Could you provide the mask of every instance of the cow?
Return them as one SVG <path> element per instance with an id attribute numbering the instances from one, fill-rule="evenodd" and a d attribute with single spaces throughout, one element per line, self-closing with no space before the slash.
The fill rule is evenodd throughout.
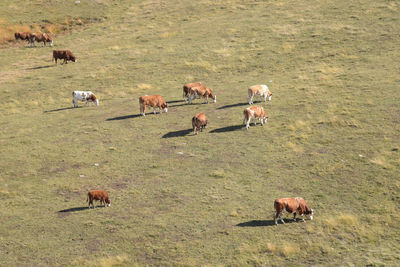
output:
<path id="1" fill-rule="evenodd" d="M 184 84 L 183 89 L 183 97 L 186 103 L 187 101 L 188 103 L 189 97 L 189 93 L 191 88 L 195 87 L 199 87 L 206 88 L 204 84 L 201 82 L 193 82 L 195 83 L 190 83 Z"/>
<path id="2" fill-rule="evenodd" d="M 57 65 L 57 59 L 64 60 L 62 64 L 67 63 L 68 60 L 75 62 L 77 61 L 76 57 L 74 56 L 70 50 L 53 50 L 53 57 L 52 61 L 54 60 Z"/>
<path id="3" fill-rule="evenodd" d="M 85 106 L 89 104 L 88 103 L 92 102 L 97 106 L 99 105 L 99 101 L 95 95 L 90 91 L 73 91 L 72 95 L 73 97 L 73 101 L 74 107 L 78 107 L 78 100 L 81 101 L 85 101 Z"/>
<path id="4" fill-rule="evenodd" d="M 46 33 L 39 33 L 37 34 L 33 33 L 30 39 L 31 45 L 35 46 L 35 41 L 39 42 L 43 42 L 43 45 L 46 46 L 46 42 L 48 42 L 50 46 L 53 46 L 53 39 Z"/>
<path id="5" fill-rule="evenodd" d="M 111 201 L 109 197 L 107 192 L 103 190 L 92 190 L 88 192 L 87 200 L 85 201 L 89 202 L 89 209 L 91 204 L 94 209 L 95 207 L 93 201 L 93 200 L 100 201 L 100 203 L 104 203 L 104 207 L 109 206 L 107 207 L 111 206 Z"/>
<path id="6" fill-rule="evenodd" d="M 249 103 L 250 105 L 253 104 L 253 99 L 255 95 L 259 95 L 260 98 L 264 97 L 264 102 L 266 102 L 267 97 L 271 102 L 272 95 L 267 86 L 268 85 L 255 85 L 248 88 L 248 93 Z"/>
<path id="7" fill-rule="evenodd" d="M 139 98 L 140 111 L 140 115 L 145 116 L 145 112 L 146 106 L 148 106 L 153 107 L 154 111 L 154 114 L 156 114 L 156 108 L 160 109 L 159 110 L 160 115 L 161 114 L 163 109 L 166 112 L 168 112 L 168 106 L 167 104 L 162 97 L 163 96 L 157 95 L 146 95 Z"/>
<path id="8" fill-rule="evenodd" d="M 32 37 L 32 33 L 26 32 L 15 32 L 14 36 L 16 41 L 21 40 L 25 40 L 29 42 L 30 42 L 30 41 Z M 31 45 L 32 47 L 32 44 Z"/>
<path id="9" fill-rule="evenodd" d="M 307 215 L 312 221 L 313 217 L 313 209 L 310 209 L 308 205 L 304 199 L 300 197 L 296 197 L 294 198 L 284 198 L 276 199 L 274 202 L 274 206 L 275 210 L 274 219 L 276 226 L 278 223 L 278 217 L 283 222 L 281 223 L 285 223 L 282 217 L 282 214 L 284 211 L 288 213 L 293 213 L 294 215 L 293 220 L 296 221 L 296 216 L 297 212 L 300 216 L 302 216 L 302 221 L 305 222 L 303 215 Z"/>
<path id="10" fill-rule="evenodd" d="M 216 95 L 214 95 L 210 88 L 201 86 L 196 86 L 198 87 L 193 87 L 189 89 L 189 94 L 188 98 L 190 105 L 194 99 L 198 97 L 202 97 L 205 98 L 205 103 L 209 104 L 208 103 L 208 98 L 214 99 L 213 100 L 214 104 L 216 101 Z"/>
<path id="11" fill-rule="evenodd" d="M 253 117 L 254 121 L 254 125 L 256 125 L 257 119 L 259 119 L 262 125 L 267 122 L 268 118 L 269 118 L 264 109 L 262 106 L 251 106 L 243 110 L 244 118 L 244 122 L 246 125 L 246 129 L 248 130 L 250 123 L 250 122 Z"/>
<path id="12" fill-rule="evenodd" d="M 202 131 L 203 128 L 206 128 L 207 124 L 207 119 L 204 113 L 202 112 L 197 114 L 192 118 L 193 135 L 194 134 L 195 136 L 198 132 L 198 130 Z"/>

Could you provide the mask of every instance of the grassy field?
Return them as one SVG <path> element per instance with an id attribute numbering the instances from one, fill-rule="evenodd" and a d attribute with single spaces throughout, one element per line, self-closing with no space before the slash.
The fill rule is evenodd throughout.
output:
<path id="1" fill-rule="evenodd" d="M 41 1 L 6 0 L 0 3 L 0 18 L 5 41 L 12 30 L 24 25 L 70 25 L 70 21 L 89 21 L 81 25 L 73 25 L 55 35 L 54 49 L 70 49 L 79 61 L 63 65 L 51 63 L 52 48 L 9 42 L 0 50 L 0 181 L 0 266 L 84 265 L 91 266 L 131 265 L 204 266 L 228 265 L 285 266 L 291 265 L 350 266 L 396 266 L 400 260 L 400 215 L 396 211 L 400 203 L 400 97 L 399 3 L 395 1 L 238 1 L 183 0 L 175 1 L 81 0 L 80 4 L 69 1 Z M 315 211 L 314 221 L 273 225 L 273 201 L 278 197 L 303 196 Z M 248 106 L 247 86 L 265 83 L 274 94 L 270 103 L 262 103 L 270 118 L 266 125 L 244 129 L 242 111 Z M 217 94 L 217 103 L 207 105 L 198 100 L 190 106 L 182 101 L 182 84 L 195 81 L 204 81 Z M 145 94 L 161 94 L 169 103 L 168 114 L 139 116 L 138 97 Z M 109 192 L 112 203 L 110 208 L 87 209 L 86 194 L 90 189 L 103 189 Z M 100 99 L 100 106 L 72 108 L 72 90 L 92 90 Z M 209 119 L 208 129 L 195 136 L 191 133 L 191 117 L 202 110 Z"/>

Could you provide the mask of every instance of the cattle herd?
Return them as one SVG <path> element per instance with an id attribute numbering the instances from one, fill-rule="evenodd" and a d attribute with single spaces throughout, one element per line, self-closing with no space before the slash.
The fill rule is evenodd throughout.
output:
<path id="1" fill-rule="evenodd" d="M 293 213 L 294 215 L 293 219 L 296 220 L 296 214 L 302 216 L 304 222 L 304 215 L 308 216 L 312 221 L 313 217 L 313 211 L 308 205 L 304 199 L 299 197 L 294 198 L 282 198 L 274 200 L 274 223 L 278 224 L 278 217 L 284 223 L 282 216 L 282 212 Z M 201 82 L 183 84 L 183 98 L 186 103 L 191 104 L 194 99 L 203 97 L 208 105 L 210 98 L 216 103 L 216 96 L 211 89 Z M 152 107 L 155 115 L 157 107 L 160 114 L 163 112 L 168 112 L 168 105 L 161 95 L 146 95 L 139 97 L 140 115 L 145 116 L 146 107 Z M 262 106 L 250 106 L 243 111 L 245 125 L 248 131 L 251 119 L 255 120 L 253 121 L 255 126 L 258 119 L 262 126 L 269 118 Z M 54 41 L 47 33 L 40 33 L 17 32 L 14 35 L 16 41 L 21 40 L 25 40 L 29 42 L 31 47 L 35 46 L 35 42 L 43 42 L 44 47 L 49 42 L 51 47 Z M 272 94 L 266 85 L 255 85 L 248 88 L 249 105 L 253 104 L 254 97 L 257 96 L 266 103 L 267 99 L 271 102 Z M 73 91 L 72 95 L 74 107 L 78 107 L 78 101 L 82 101 L 87 105 L 91 102 L 98 106 L 100 100 L 90 91 Z M 111 205 L 111 201 L 106 191 L 102 190 L 93 190 L 88 192 L 87 202 L 89 202 L 89 206 L 95 207 L 93 203 L 94 200 L 99 201 L 106 207 Z M 193 134 L 196 135 L 200 131 L 207 126 L 207 118 L 203 111 L 192 117 Z M 57 59 L 64 60 L 62 64 L 67 64 L 69 61 L 76 62 L 77 60 L 70 50 L 53 50 L 53 59 L 57 65 Z"/>

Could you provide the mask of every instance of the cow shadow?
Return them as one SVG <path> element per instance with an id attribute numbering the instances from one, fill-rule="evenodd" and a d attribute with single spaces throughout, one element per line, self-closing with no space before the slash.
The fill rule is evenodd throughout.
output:
<path id="1" fill-rule="evenodd" d="M 177 103 L 184 102 L 184 100 L 174 100 L 172 101 L 167 101 L 167 104 L 173 103 Z"/>
<path id="2" fill-rule="evenodd" d="M 187 102 L 179 104 L 173 105 L 169 105 L 169 107 L 176 107 L 190 105 L 197 105 L 208 104 L 206 103 L 199 103 L 201 102 L 193 103 L 192 101 L 192 104 L 186 103 Z"/>
<path id="3" fill-rule="evenodd" d="M 81 108 L 81 106 L 76 107 L 70 106 L 72 107 L 67 107 L 56 109 L 44 111 L 44 113 L 56 112 L 65 110 L 74 109 Z"/>
<path id="4" fill-rule="evenodd" d="M 239 103 L 228 105 L 222 106 L 217 108 L 218 110 L 221 109 L 225 109 L 234 107 L 241 106 L 249 105 L 249 103 L 247 102 L 243 103 Z"/>
<path id="5" fill-rule="evenodd" d="M 28 68 L 25 70 L 34 70 L 48 68 L 56 66 L 54 65 L 48 65 L 44 66 L 40 66 Z"/>
<path id="6" fill-rule="evenodd" d="M 64 212 L 75 212 L 89 209 L 89 207 L 87 206 L 83 207 L 78 207 L 66 209 L 58 211 L 59 212 L 63 213 Z"/>
<path id="7" fill-rule="evenodd" d="M 275 221 L 273 220 L 253 220 L 249 221 L 237 224 L 236 226 L 241 227 L 258 227 L 271 226 L 275 226 Z M 285 224 L 298 222 L 300 220 L 294 221 L 291 219 L 286 219 L 285 222 Z M 282 224 L 279 219 L 278 221 L 278 225 L 281 224 Z"/>
<path id="8" fill-rule="evenodd" d="M 122 120 L 134 118 L 140 117 L 143 115 L 139 114 L 131 114 L 133 115 L 128 115 L 115 117 L 106 119 L 106 121 Z M 154 115 L 154 113 L 148 113 L 150 114 L 145 114 L 148 115 Z"/>
<path id="9" fill-rule="evenodd" d="M 170 132 L 162 136 L 162 138 L 166 138 L 179 137 L 185 136 L 192 132 L 194 130 L 191 128 L 189 129 L 176 131 Z"/>
<path id="10" fill-rule="evenodd" d="M 245 128 L 245 125 L 244 124 L 240 124 L 240 125 L 229 126 L 216 129 L 215 129 L 209 132 L 212 133 L 219 133 L 230 132 L 242 129 L 243 128 Z"/>

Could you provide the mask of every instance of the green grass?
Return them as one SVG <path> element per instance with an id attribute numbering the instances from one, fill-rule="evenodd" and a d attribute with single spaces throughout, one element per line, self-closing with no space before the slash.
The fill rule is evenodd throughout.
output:
<path id="1" fill-rule="evenodd" d="M 1 50 L 0 65 L 0 201 L 0 265 L 84 265 L 93 266 L 128 265 L 187 265 L 247 265 L 396 265 L 399 260 L 400 215 L 396 211 L 400 202 L 399 111 L 399 4 L 395 1 L 319 1 L 314 3 L 283 1 L 133 1 L 81 1 L 82 6 L 73 17 L 67 9 L 60 9 L 61 1 L 46 2 L 46 9 L 53 10 L 50 21 L 60 23 L 67 17 L 92 18 L 98 23 L 87 24 L 55 37 L 55 49 L 70 49 L 77 57 L 79 62 L 56 66 L 51 62 L 52 48 L 39 46 L 35 48 L 11 44 Z M 303 196 L 316 211 L 313 221 L 272 226 L 273 202 L 277 197 Z M 247 105 L 247 86 L 266 82 L 273 94 L 271 103 L 262 103 L 271 119 L 263 126 L 241 127 L 243 110 Z M 43 14 L 26 11 L 40 1 L 23 6 L 21 1 L 3 1 L 0 5 L 0 18 L 4 21 L 29 25 L 42 23 Z M 191 106 L 181 101 L 183 83 L 202 80 L 217 94 L 217 103 L 205 105 L 198 100 Z M 145 94 L 161 94 L 170 104 L 168 114 L 139 116 L 138 97 Z M 91 189 L 106 189 L 113 203 L 110 208 L 86 209 L 86 192 Z M 72 109 L 72 90 L 92 90 L 100 99 L 100 106 Z M 208 128 L 194 137 L 190 131 L 192 115 L 204 111 L 209 121 Z"/>

